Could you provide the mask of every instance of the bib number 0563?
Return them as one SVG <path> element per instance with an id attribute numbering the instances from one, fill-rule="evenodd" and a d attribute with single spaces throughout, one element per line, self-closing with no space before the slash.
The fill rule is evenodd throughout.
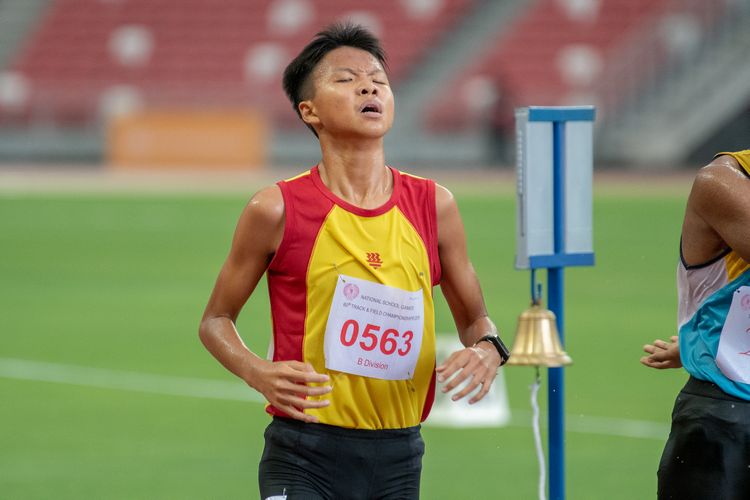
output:
<path id="1" fill-rule="evenodd" d="M 340 275 L 332 299 L 324 336 L 324 354 L 326 369 L 349 374 L 386 380 L 407 380 L 413 378 L 420 355 L 424 330 L 424 292 L 420 290 L 410 291 L 349 276 Z"/>
<path id="2" fill-rule="evenodd" d="M 413 332 L 409 330 L 402 333 L 392 328 L 388 328 L 381 333 L 381 327 L 380 326 L 367 323 L 362 331 L 359 323 L 353 319 L 348 319 L 343 323 L 340 334 L 340 341 L 343 346 L 348 347 L 354 346 L 359 339 L 359 347 L 365 351 L 369 352 L 377 349 L 383 354 L 389 356 L 395 353 L 400 356 L 406 356 L 412 348 Z"/>

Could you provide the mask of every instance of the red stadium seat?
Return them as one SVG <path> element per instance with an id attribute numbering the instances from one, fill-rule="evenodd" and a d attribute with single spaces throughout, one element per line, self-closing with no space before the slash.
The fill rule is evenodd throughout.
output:
<path id="1" fill-rule="evenodd" d="M 30 87 L 29 115 L 43 113 L 48 120 L 83 122 L 95 120 L 102 93 L 112 86 L 127 85 L 138 91 L 146 103 L 195 105 L 202 102 L 232 106 L 254 106 L 265 110 L 281 125 L 294 121 L 295 117 L 280 88 L 283 67 L 319 29 L 329 23 L 347 17 L 373 22 L 390 56 L 391 79 L 395 82 L 404 79 L 441 33 L 450 28 L 471 5 L 474 0 L 436 0 L 432 3 L 401 0 L 361 0 L 355 4 L 345 0 L 318 2 L 311 0 L 156 0 L 56 0 L 49 8 L 36 31 L 12 64 L 11 70 L 24 76 Z M 273 44 L 260 74 L 247 69 L 248 59 L 260 44 Z M 119 45 L 113 41 L 113 33 L 120 33 Z M 428 11 L 431 4 L 437 8 L 434 12 Z"/>
<path id="2" fill-rule="evenodd" d="M 478 78 L 485 79 L 503 95 L 503 112 L 508 113 L 516 106 L 578 104 L 576 100 L 590 96 L 596 82 L 596 78 L 604 69 L 611 51 L 645 21 L 661 13 L 667 0 L 609 0 L 603 1 L 539 0 L 527 10 L 509 30 L 487 45 L 487 49 L 458 72 L 460 76 L 441 91 L 437 100 L 446 104 L 430 111 L 425 118 L 427 127 L 436 131 L 449 131 L 484 125 L 483 120 L 494 119 L 492 110 L 473 106 L 464 86 Z"/>

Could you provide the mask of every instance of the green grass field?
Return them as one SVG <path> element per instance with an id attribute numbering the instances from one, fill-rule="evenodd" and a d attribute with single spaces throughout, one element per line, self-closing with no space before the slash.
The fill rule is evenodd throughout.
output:
<path id="1" fill-rule="evenodd" d="M 141 374 L 233 381 L 203 348 L 197 337 L 197 325 L 246 197 L 241 195 L 31 194 L 0 193 L 0 362 L 1 419 L 0 434 L 0 497 L 12 499 L 120 498 L 189 499 L 257 498 L 257 463 L 268 418 L 258 402 L 159 394 L 160 387 L 127 388 L 95 387 L 100 381 L 93 371 L 89 385 L 35 380 L 33 364 L 27 377 L 9 374 L 6 364 L 12 359 Z M 567 438 L 567 490 L 569 499 L 654 499 L 656 467 L 666 435 L 673 399 L 686 377 L 683 372 L 653 372 L 638 364 L 642 344 L 675 332 L 674 280 L 679 232 L 686 191 L 651 189 L 645 196 L 624 190 L 596 191 L 594 213 L 597 266 L 566 271 L 566 348 L 576 363 L 566 370 Z M 533 369 L 519 367 L 505 369 L 510 406 L 517 413 L 509 427 L 486 429 L 447 429 L 425 426 L 426 451 L 422 490 L 424 499 L 536 498 L 537 465 L 528 413 Z M 471 256 L 477 269 L 492 317 L 511 342 L 517 315 L 528 305 L 528 272 L 513 270 L 515 219 L 514 199 L 507 189 L 495 196 L 485 188 L 479 195 L 462 188 L 457 195 L 467 228 Z M 260 287 L 240 317 L 239 330 L 254 350 L 265 352 L 270 332 L 265 287 Z M 438 331 L 454 331 L 448 310 L 441 298 L 437 311 Z M 652 430 L 626 437 L 631 424 Z"/>

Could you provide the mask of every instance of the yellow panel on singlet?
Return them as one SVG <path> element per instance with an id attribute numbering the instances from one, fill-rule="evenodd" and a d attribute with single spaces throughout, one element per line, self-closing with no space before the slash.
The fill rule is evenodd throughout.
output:
<path id="1" fill-rule="evenodd" d="M 726 268 L 728 282 L 730 282 L 739 277 L 750 268 L 750 264 L 745 261 L 736 253 L 732 251 L 724 257 L 724 261 Z"/>
<path id="2" fill-rule="evenodd" d="M 323 398 L 330 399 L 330 406 L 306 411 L 317 416 L 321 423 L 350 428 L 373 429 L 392 429 L 419 425 L 435 366 L 434 314 L 430 268 L 427 251 L 418 233 L 397 206 L 378 216 L 366 217 L 352 214 L 336 204 L 328 215 L 319 232 L 309 262 L 307 278 L 307 308 L 303 354 L 305 361 L 310 362 L 318 373 L 328 373 L 333 390 Z M 385 380 L 326 370 L 324 353 L 324 337 L 332 299 L 339 275 L 349 276 L 412 292 L 422 290 L 424 303 L 424 332 L 419 359 L 412 380 Z"/>
<path id="3" fill-rule="evenodd" d="M 714 158 L 725 155 L 730 156 L 737 160 L 740 165 L 749 176 L 750 174 L 750 149 L 736 152 L 722 152 L 715 154 Z"/>

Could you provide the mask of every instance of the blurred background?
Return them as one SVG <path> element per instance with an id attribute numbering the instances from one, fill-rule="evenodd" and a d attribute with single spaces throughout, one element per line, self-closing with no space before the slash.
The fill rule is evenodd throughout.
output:
<path id="1" fill-rule="evenodd" d="M 518 106 L 592 104 L 597 106 L 597 165 L 667 168 L 705 160 L 707 153 L 741 147 L 750 125 L 750 69 L 745 63 L 750 44 L 750 3 L 744 0 L 360 0 L 0 0 L 0 161 L 166 166 L 191 164 L 245 168 L 274 165 L 309 165 L 317 156 L 317 141 L 300 123 L 281 90 L 280 76 L 285 66 L 322 26 L 344 18 L 366 25 L 381 38 L 390 58 L 390 76 L 397 98 L 397 120 L 388 140 L 389 162 L 405 165 L 493 166 L 513 164 L 513 109 Z"/>
<path id="2" fill-rule="evenodd" d="M 116 498 L 195 499 L 255 498 L 256 472 L 268 419 L 259 396 L 222 368 L 204 349 L 196 336 L 201 314 L 230 245 L 237 218 L 255 189 L 310 168 L 320 157 L 317 141 L 298 119 L 280 88 L 283 68 L 320 29 L 332 21 L 349 20 L 367 25 L 381 38 L 390 58 L 390 77 L 396 96 L 396 123 L 385 141 L 388 164 L 434 178 L 455 193 L 465 223 L 470 257 L 481 280 L 489 313 L 510 343 L 519 313 L 529 305 L 528 273 L 513 270 L 515 244 L 514 108 L 530 105 L 595 105 L 594 268 L 572 268 L 566 275 L 566 350 L 575 362 L 566 370 L 567 476 L 570 498 L 621 500 L 655 498 L 657 464 L 668 433 L 672 402 L 687 376 L 683 370 L 656 372 L 638 365 L 642 344 L 676 334 L 675 272 L 683 211 L 693 172 L 719 151 L 747 149 L 750 126 L 750 0 L 99 0 L 0 0 L 0 497 L 12 499 Z M 503 427 L 449 429 L 428 420 L 422 492 L 425 499 L 535 498 L 539 470 L 532 440 L 529 395 L 533 369 L 504 368 L 510 419 Z M 266 353 L 271 331 L 266 286 L 262 281 L 238 319 L 239 332 L 255 352 Z M 447 338 L 456 338 L 451 312 L 436 287 L 436 329 Z"/>

